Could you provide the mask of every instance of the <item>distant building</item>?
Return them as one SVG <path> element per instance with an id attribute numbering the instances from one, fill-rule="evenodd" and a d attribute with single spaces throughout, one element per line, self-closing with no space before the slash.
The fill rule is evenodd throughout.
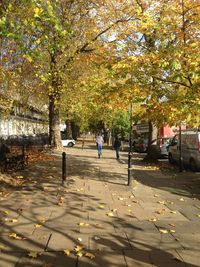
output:
<path id="1" fill-rule="evenodd" d="M 35 108 L 30 106 L 25 106 L 17 102 L 14 102 L 13 106 L 9 114 L 5 116 L 5 115 L 0 117 L 0 135 L 1 137 L 15 135 L 31 135 L 44 134 L 48 134 L 49 130 L 48 118 L 47 113 L 42 112 Z M 1 109 L 0 112 L 1 114 Z"/>

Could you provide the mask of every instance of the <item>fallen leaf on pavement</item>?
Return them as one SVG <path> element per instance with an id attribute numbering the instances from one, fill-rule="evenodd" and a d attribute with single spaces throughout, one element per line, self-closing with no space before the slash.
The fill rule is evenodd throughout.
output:
<path id="1" fill-rule="evenodd" d="M 21 176 L 16 176 L 17 179 L 23 179 L 25 177 Z"/>
<path id="2" fill-rule="evenodd" d="M 44 224 L 46 222 L 45 218 L 41 218 L 40 220 L 39 218 L 39 223 L 42 224 Z"/>
<path id="3" fill-rule="evenodd" d="M 66 249 L 66 250 L 63 251 L 65 255 L 70 255 L 71 251 Z"/>
<path id="4" fill-rule="evenodd" d="M 38 252 L 32 251 L 28 253 L 28 256 L 34 258 L 36 258 L 41 255 L 41 252 Z"/>
<path id="5" fill-rule="evenodd" d="M 179 200 L 181 201 L 185 201 L 184 198 L 180 198 Z"/>
<path id="6" fill-rule="evenodd" d="M 158 220 L 155 218 L 151 218 L 147 220 L 151 222 L 156 222 Z"/>
<path id="7" fill-rule="evenodd" d="M 8 215 L 9 213 L 9 211 L 5 210 L 1 212 L 5 215 Z"/>
<path id="8" fill-rule="evenodd" d="M 43 225 L 39 224 L 35 224 L 34 226 L 35 228 L 39 228 Z"/>
<path id="9" fill-rule="evenodd" d="M 173 229 L 170 229 L 171 234 L 172 233 L 173 233 L 177 232 Z"/>
<path id="10" fill-rule="evenodd" d="M 89 223 L 80 222 L 78 225 L 81 226 L 87 226 L 85 227 L 89 226 Z"/>
<path id="11" fill-rule="evenodd" d="M 165 204 L 165 201 L 157 201 L 157 203 L 161 204 Z"/>
<path id="12" fill-rule="evenodd" d="M 106 214 L 108 215 L 106 216 L 112 217 L 116 216 L 112 213 L 114 212 L 110 212 Z"/>
<path id="13" fill-rule="evenodd" d="M 118 210 L 116 208 L 111 210 L 112 212 L 116 212 Z"/>
<path id="14" fill-rule="evenodd" d="M 81 251 L 80 251 L 76 253 L 77 258 L 78 257 L 82 257 L 83 256 L 83 252 Z"/>
<path id="15" fill-rule="evenodd" d="M 86 254 L 85 252 L 85 256 L 91 259 L 94 259 L 95 257 L 95 255 L 91 253 L 87 252 Z"/>
<path id="16" fill-rule="evenodd" d="M 99 205 L 99 208 L 104 209 L 106 207 L 103 205 Z"/>
<path id="17" fill-rule="evenodd" d="M 14 223 L 19 221 L 16 219 L 12 219 L 11 218 L 10 222 Z"/>
<path id="18" fill-rule="evenodd" d="M 121 201 L 125 199 L 123 197 L 119 197 L 119 198 L 117 199 Z"/>
<path id="19" fill-rule="evenodd" d="M 175 214 L 177 214 L 177 211 L 170 211 L 170 213 Z"/>
<path id="20" fill-rule="evenodd" d="M 79 189 L 78 187 L 77 192 L 84 191 L 84 189 L 82 188 Z"/>
<path id="21" fill-rule="evenodd" d="M 157 214 L 164 214 L 162 213 L 166 210 L 164 209 L 155 211 Z"/>
<path id="22" fill-rule="evenodd" d="M 160 232 L 164 234 L 167 234 L 168 232 L 168 230 L 164 229 L 159 229 Z"/>
<path id="23" fill-rule="evenodd" d="M 19 236 L 15 233 L 11 233 L 9 236 L 9 237 L 17 240 L 22 240 L 26 238 L 24 238 Z"/>
<path id="24" fill-rule="evenodd" d="M 82 250 L 83 248 L 83 246 L 82 246 L 76 245 L 78 246 L 75 246 L 74 250 L 77 252 Z"/>

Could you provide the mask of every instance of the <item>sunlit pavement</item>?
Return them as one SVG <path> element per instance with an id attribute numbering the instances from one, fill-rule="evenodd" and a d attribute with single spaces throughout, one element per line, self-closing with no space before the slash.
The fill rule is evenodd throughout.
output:
<path id="1" fill-rule="evenodd" d="M 5 186 L 0 195 L 1 222 L 0 227 L 0 267 L 44 266 L 48 267 L 93 266 L 116 267 L 153 266 L 166 267 L 180 266 L 195 267 L 200 266 L 199 256 L 200 252 L 200 175 L 188 172 L 178 173 L 171 171 L 161 171 L 155 166 L 146 165 L 141 161 L 142 155 L 133 153 L 133 180 L 132 187 L 127 187 L 127 152 L 121 152 L 119 161 L 115 159 L 115 151 L 103 148 L 102 158 L 98 159 L 96 150 L 94 145 L 87 146 L 82 150 L 79 144 L 73 148 L 65 149 L 67 156 L 67 179 L 64 186 L 61 185 L 61 153 L 51 153 L 56 159 L 31 165 L 24 172 L 16 174 L 17 179 L 24 179 L 22 185 L 14 188 Z"/>

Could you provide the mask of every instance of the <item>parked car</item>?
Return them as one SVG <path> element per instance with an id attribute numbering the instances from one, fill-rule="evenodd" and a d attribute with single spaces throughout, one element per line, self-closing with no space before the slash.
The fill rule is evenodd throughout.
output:
<path id="1" fill-rule="evenodd" d="M 75 145 L 75 140 L 73 139 L 66 139 L 62 140 L 62 146 L 67 147 L 65 146 L 72 147 Z"/>
<path id="2" fill-rule="evenodd" d="M 68 146 L 69 147 L 73 147 L 75 144 L 75 140 L 72 138 L 67 138 L 65 133 L 63 132 L 61 132 L 61 136 L 62 146 L 67 147 Z"/>
<path id="3" fill-rule="evenodd" d="M 200 168 L 200 130 L 183 130 L 181 136 L 181 144 L 182 158 L 183 164 L 189 166 L 189 168 L 193 171 L 195 171 Z M 180 145 L 179 134 L 175 135 L 171 142 L 169 146 L 169 155 L 168 153 L 169 162 L 172 163 L 179 162 L 180 156 Z"/>
<path id="4" fill-rule="evenodd" d="M 151 146 L 154 146 L 157 154 L 158 159 L 159 158 L 164 158 L 168 157 L 168 148 L 172 140 L 172 136 L 171 138 L 169 137 L 161 137 L 156 139 L 155 139 L 151 142 Z"/>
<path id="5" fill-rule="evenodd" d="M 147 151 L 148 143 L 149 142 L 145 139 L 141 139 L 137 140 L 134 140 L 133 145 L 133 149 L 137 152 L 142 153 Z"/>

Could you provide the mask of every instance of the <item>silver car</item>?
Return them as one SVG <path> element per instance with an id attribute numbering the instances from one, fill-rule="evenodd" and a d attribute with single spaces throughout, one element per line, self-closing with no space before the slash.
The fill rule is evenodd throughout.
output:
<path id="1" fill-rule="evenodd" d="M 168 137 L 161 137 L 157 139 L 156 139 L 151 142 L 151 146 L 154 146 L 156 149 L 156 153 L 157 151 L 158 158 L 167 158 L 168 156 L 168 149 L 170 142 L 171 144 L 172 138 Z"/>

